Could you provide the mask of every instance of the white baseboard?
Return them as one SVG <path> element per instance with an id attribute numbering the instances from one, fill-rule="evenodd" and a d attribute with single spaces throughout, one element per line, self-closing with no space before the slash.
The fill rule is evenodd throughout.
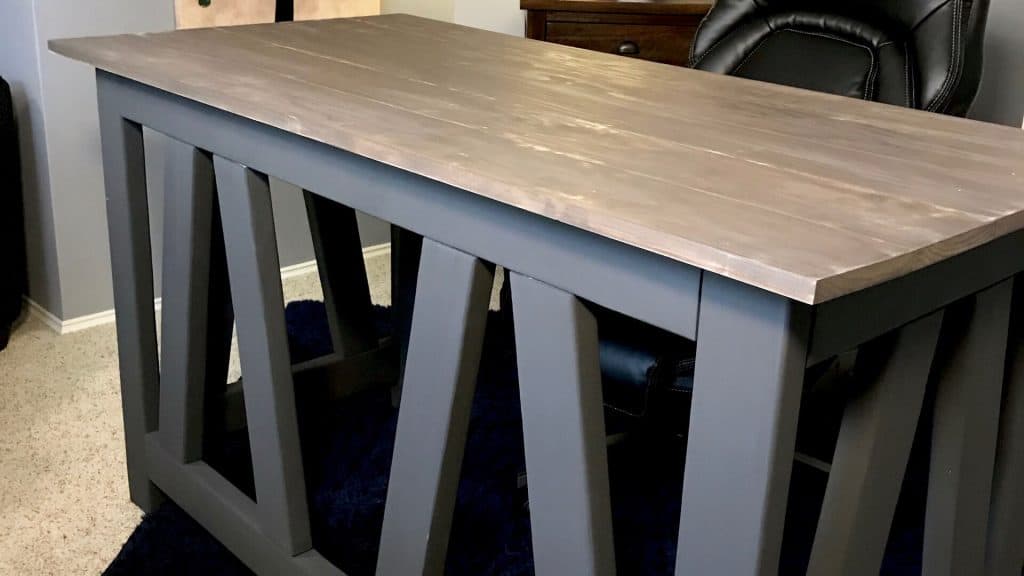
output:
<path id="1" fill-rule="evenodd" d="M 25 300 L 29 313 L 35 315 L 47 326 L 60 335 L 64 335 L 107 324 L 113 323 L 115 319 L 115 313 L 113 309 L 103 311 L 66 320 L 62 320 L 26 296 Z M 281 270 L 282 281 L 317 271 L 317 264 L 315 260 L 304 262 L 284 267 Z M 390 243 L 376 245 L 363 248 L 364 259 L 369 259 L 390 254 Z M 154 304 L 155 311 L 160 312 L 162 302 L 161 298 L 156 298 Z"/>
<path id="2" fill-rule="evenodd" d="M 27 296 L 23 296 L 24 302 L 29 314 L 36 316 L 48 327 L 58 333 L 62 333 L 62 326 L 63 322 L 56 316 L 31 299 Z"/>
<path id="3" fill-rule="evenodd" d="M 364 259 L 368 259 L 390 255 L 391 251 L 391 244 L 388 242 L 366 247 L 363 250 Z"/>
<path id="4" fill-rule="evenodd" d="M 292 278 L 305 275 L 314 272 L 318 269 L 316 260 L 307 261 L 281 268 L 281 274 L 282 280 L 286 280 Z"/>

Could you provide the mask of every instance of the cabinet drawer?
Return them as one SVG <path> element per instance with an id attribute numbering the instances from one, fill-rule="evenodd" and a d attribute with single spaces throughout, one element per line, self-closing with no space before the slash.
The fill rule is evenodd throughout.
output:
<path id="1" fill-rule="evenodd" d="M 556 22 L 548 21 L 545 39 L 551 42 L 603 52 L 628 56 L 675 65 L 687 65 L 691 42 L 696 32 L 697 22 L 692 25 L 669 25 L 579 22 Z"/>

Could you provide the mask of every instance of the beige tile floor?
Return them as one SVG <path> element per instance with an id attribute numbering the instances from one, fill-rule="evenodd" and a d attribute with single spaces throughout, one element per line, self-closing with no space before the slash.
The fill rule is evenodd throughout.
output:
<path id="1" fill-rule="evenodd" d="M 63 336 L 56 335 L 37 318 L 28 315 L 14 333 L 10 346 L 0 353 L 0 576 L 97 575 L 108 565 L 140 520 L 140 511 L 129 501 L 125 469 L 115 330 L 111 324 Z M 374 302 L 384 305 L 390 301 L 388 258 L 380 255 L 367 261 Z M 286 301 L 323 297 L 317 276 L 313 273 L 287 279 L 283 284 Z M 239 372 L 236 352 L 232 370 L 236 376 Z"/>

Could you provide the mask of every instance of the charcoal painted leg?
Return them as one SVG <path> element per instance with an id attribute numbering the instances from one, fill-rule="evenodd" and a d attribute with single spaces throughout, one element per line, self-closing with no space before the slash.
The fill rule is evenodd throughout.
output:
<path id="1" fill-rule="evenodd" d="M 383 576 L 442 574 L 474 389 L 478 370 L 494 268 L 476 258 L 427 239 L 423 249 L 405 381 L 397 431 L 376 574 Z"/>
<path id="2" fill-rule="evenodd" d="M 615 569 L 603 407 L 596 321 L 590 311 L 573 295 L 516 273 L 510 273 L 515 327 L 535 571 L 540 576 L 568 574 L 614 575 Z"/>
<path id="3" fill-rule="evenodd" d="M 154 305 L 153 273 L 142 126 L 122 118 L 106 91 L 106 84 L 101 81 L 99 87 L 102 150 L 107 202 L 107 212 L 114 293 L 127 464 L 131 499 L 145 511 L 152 511 L 163 499 L 161 492 L 152 483 L 146 470 L 145 435 L 156 430 L 158 422 L 159 372 Z"/>
<path id="4" fill-rule="evenodd" d="M 1009 371 L 1004 381 L 1003 404 L 1001 416 L 989 526 L 989 536 L 986 573 L 990 576 L 1020 576 L 1024 568 L 1024 327 L 1024 282 L 1019 277 L 1015 282 L 1015 293 L 1011 320 L 1007 367 Z"/>
<path id="5" fill-rule="evenodd" d="M 988 520 L 999 419 L 1002 383 L 1012 290 L 1012 281 L 1006 281 L 980 293 L 976 297 L 949 310 L 945 329 L 955 340 L 949 354 L 936 369 L 937 375 L 934 421 L 924 540 L 923 575 L 928 576 L 950 576 L 984 573 Z"/>
<path id="6" fill-rule="evenodd" d="M 225 428 L 225 419 L 242 419 L 245 413 L 240 407 L 236 414 L 230 399 L 226 395 L 228 391 L 226 384 L 229 371 L 231 349 L 234 327 L 234 315 L 221 214 L 216 189 L 214 185 L 210 242 L 210 261 L 207 290 L 208 298 L 207 309 L 204 393 L 203 407 L 204 421 L 202 436 L 204 454 L 222 441 L 221 433 Z"/>
<path id="7" fill-rule="evenodd" d="M 415 233 L 391 225 L 391 268 L 393 327 L 395 337 L 399 348 L 400 360 L 400 375 L 404 373 L 412 324 L 414 304 L 417 292 L 417 277 L 419 272 L 423 238 Z"/>
<path id="8" fill-rule="evenodd" d="M 942 319 L 941 311 L 913 323 L 862 347 L 858 359 L 858 378 L 868 386 L 846 406 L 808 570 L 809 576 L 860 576 L 879 572 L 919 418 Z"/>
<path id="9" fill-rule="evenodd" d="M 310 549 L 311 541 L 291 367 L 286 333 L 279 262 L 268 181 L 265 176 L 220 157 L 214 157 L 215 169 L 222 215 L 229 215 L 223 221 L 233 299 L 235 309 L 245 393 L 245 403 L 252 455 L 256 495 L 262 531 L 288 554 L 295 555 Z"/>
<path id="10" fill-rule="evenodd" d="M 355 210 L 306 191 L 304 195 L 321 282 L 335 355 L 342 358 L 354 356 L 373 348 L 377 345 L 372 316 L 372 306 L 360 241 Z"/>
<path id="11" fill-rule="evenodd" d="M 168 452 L 182 464 L 202 458 L 203 442 L 203 414 L 207 367 L 208 305 L 210 301 L 211 234 L 215 196 L 212 158 L 190 145 L 169 139 L 164 211 L 165 242 L 163 246 L 162 365 L 160 396 L 160 442 Z"/>
<path id="12" fill-rule="evenodd" d="M 694 390 L 684 479 L 681 520 L 676 565 L 676 575 L 727 574 L 734 576 L 777 574 L 786 507 L 810 325 L 810 307 L 706 272 L 701 295 Z"/>

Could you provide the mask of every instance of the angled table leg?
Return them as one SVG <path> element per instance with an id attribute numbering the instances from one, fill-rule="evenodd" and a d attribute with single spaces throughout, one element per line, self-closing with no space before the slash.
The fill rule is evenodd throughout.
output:
<path id="1" fill-rule="evenodd" d="M 442 574 L 480 357 L 494 269 L 479 259 L 426 239 L 423 249 L 405 381 L 396 436 L 376 573 L 381 576 L 424 575 Z"/>
<path id="2" fill-rule="evenodd" d="M 376 346 L 376 336 L 372 318 L 372 305 L 360 240 L 355 210 L 304 190 L 304 195 L 325 303 L 334 351 L 341 358 L 354 356 L 367 351 Z"/>
<path id="3" fill-rule="evenodd" d="M 145 511 L 152 511 L 163 499 L 161 492 L 152 483 L 146 470 L 146 434 L 156 430 L 158 421 L 159 373 L 154 304 L 153 273 L 142 126 L 123 118 L 115 106 L 116 98 L 106 93 L 107 85 L 101 81 L 99 85 L 100 117 L 107 214 L 115 306 L 127 464 L 131 499 Z"/>
<path id="4" fill-rule="evenodd" d="M 858 357 L 858 376 L 867 387 L 855 397 L 849 400 L 845 410 L 807 574 L 811 576 L 857 576 L 879 572 L 923 402 L 943 315 L 940 311 L 863 346 Z"/>
<path id="5" fill-rule="evenodd" d="M 166 241 L 163 248 L 162 363 L 160 398 L 160 439 L 165 449 L 182 464 L 195 461 L 203 456 L 205 397 L 218 388 L 223 394 L 230 346 L 230 318 L 225 328 L 225 306 L 230 310 L 230 299 L 224 295 L 223 248 L 219 221 L 214 222 L 216 200 L 212 157 L 190 145 L 169 139 L 164 213 Z"/>
<path id="6" fill-rule="evenodd" d="M 598 357 L 597 325 L 594 317 L 576 296 L 516 273 L 510 273 L 515 329 L 535 571 L 540 576 L 569 574 L 610 575 L 616 571 L 613 541 L 601 379 Z"/>
<path id="7" fill-rule="evenodd" d="M 989 510 L 999 418 L 1003 373 L 1013 281 L 1004 281 L 946 312 L 951 319 L 945 326 L 953 340 L 950 353 L 936 368 L 937 373 L 934 421 L 926 514 L 922 573 L 926 576 L 949 576 L 984 573 Z"/>
<path id="8" fill-rule="evenodd" d="M 240 354 L 244 379 L 245 403 L 251 447 L 257 504 L 262 531 L 288 554 L 295 555 L 312 548 L 291 366 L 286 333 L 279 262 L 268 181 L 265 176 L 218 156 L 214 158 L 217 184 L 222 213 L 230 216 L 223 221 L 233 299 L 236 311 Z"/>
<path id="9" fill-rule="evenodd" d="M 232 400 L 225 385 L 228 378 L 235 319 L 229 277 L 221 211 L 215 185 L 212 206 L 208 284 L 206 291 L 208 295 L 205 344 L 205 359 L 206 363 L 204 380 L 203 407 L 204 421 L 201 435 L 205 453 L 209 453 L 216 444 L 221 441 L 220 433 L 224 428 L 226 417 L 233 412 Z"/>
<path id="10" fill-rule="evenodd" d="M 782 536 L 810 327 L 810 308 L 782 297 L 705 272 L 701 298 L 693 399 L 683 490 L 681 519 L 675 573 L 680 576 L 695 574 L 728 574 L 732 576 L 774 575 L 778 571 Z"/>
<path id="11" fill-rule="evenodd" d="M 986 575 L 991 576 L 1020 576 L 1024 568 L 1024 329 L 1020 326 L 1024 316 L 1024 281 L 1018 278 L 1015 282 L 1015 292 L 1008 347 L 1007 373 L 1004 381 L 1003 406 L 1001 411 L 1000 424 L 989 526 Z"/>
<path id="12" fill-rule="evenodd" d="M 391 270 L 393 330 L 399 348 L 400 362 L 400 375 L 404 373 L 409 343 L 417 285 L 423 241 L 423 237 L 392 224 L 391 229 Z"/>

